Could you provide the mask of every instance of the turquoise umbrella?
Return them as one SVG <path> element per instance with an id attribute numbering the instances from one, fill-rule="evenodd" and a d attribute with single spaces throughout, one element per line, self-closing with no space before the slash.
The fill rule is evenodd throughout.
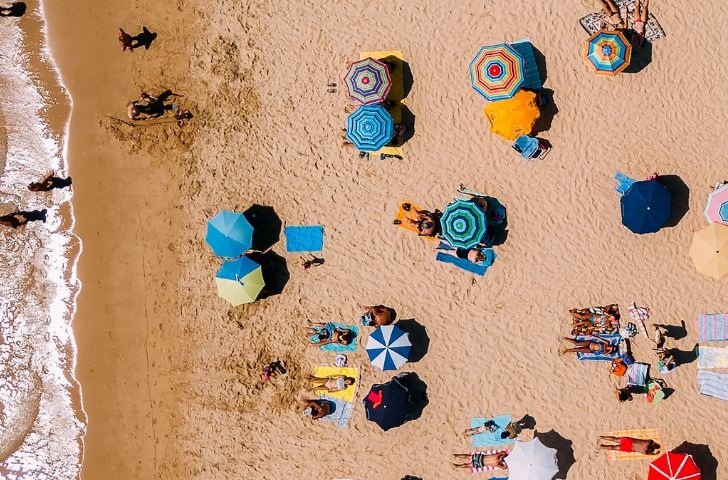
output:
<path id="1" fill-rule="evenodd" d="M 457 200 L 446 207 L 441 219 L 441 223 L 442 237 L 453 247 L 468 249 L 473 247 L 482 242 L 485 236 L 487 227 L 486 216 L 482 209 L 477 205 L 471 201 Z"/>
<path id="2" fill-rule="evenodd" d="M 217 256 L 232 258 L 237 258 L 252 247 L 253 228 L 243 214 L 230 211 L 222 211 L 208 222 L 207 227 L 206 241 Z"/>
<path id="3" fill-rule="evenodd" d="M 350 142 L 359 150 L 363 152 L 375 152 L 390 143 L 394 135 L 394 122 L 392 117 L 381 104 L 368 105 L 361 106 L 348 117 L 347 122 L 347 130 L 346 135 Z"/>

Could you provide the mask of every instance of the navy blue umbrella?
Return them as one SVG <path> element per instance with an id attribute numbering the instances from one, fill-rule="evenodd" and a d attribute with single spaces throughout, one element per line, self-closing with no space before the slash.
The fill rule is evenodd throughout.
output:
<path id="1" fill-rule="evenodd" d="M 414 414 L 415 406 L 412 400 L 409 390 L 399 382 L 396 377 L 384 384 L 376 384 L 372 386 L 368 395 L 364 398 L 363 403 L 365 408 L 367 419 L 376 423 L 385 431 L 403 425 Z"/>
<path id="2" fill-rule="evenodd" d="M 653 233 L 658 231 L 665 225 L 672 215 L 671 206 L 671 195 L 665 186 L 656 180 L 646 180 L 633 183 L 621 199 L 622 223 L 633 232 L 638 234 Z"/>

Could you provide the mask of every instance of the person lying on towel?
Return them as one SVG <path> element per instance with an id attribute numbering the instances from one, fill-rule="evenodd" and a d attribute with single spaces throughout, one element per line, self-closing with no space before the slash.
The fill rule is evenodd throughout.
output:
<path id="1" fill-rule="evenodd" d="M 333 323 L 315 323 L 309 321 L 309 326 L 307 334 L 311 343 L 318 346 L 323 346 L 329 344 L 350 345 L 355 337 L 354 333 L 351 329 L 338 327 Z"/>
<path id="2" fill-rule="evenodd" d="M 617 451 L 627 453 L 639 453 L 645 455 L 654 455 L 659 453 L 661 446 L 653 440 L 649 439 L 640 439 L 628 437 L 599 436 L 600 441 L 599 450 L 606 450 Z"/>
<path id="3" fill-rule="evenodd" d="M 562 355 L 566 353 L 581 353 L 601 355 L 609 355 L 615 353 L 619 347 L 611 344 L 607 341 L 598 337 L 593 337 L 593 339 L 587 340 L 578 340 L 568 337 L 563 337 L 563 339 L 572 343 L 575 347 L 562 349 L 558 352 Z"/>
<path id="4" fill-rule="evenodd" d="M 507 450 L 491 450 L 484 452 L 478 452 L 466 454 L 452 454 L 454 459 L 466 460 L 463 462 L 453 462 L 452 465 L 456 468 L 478 470 L 508 470 L 505 460 L 509 453 Z"/>

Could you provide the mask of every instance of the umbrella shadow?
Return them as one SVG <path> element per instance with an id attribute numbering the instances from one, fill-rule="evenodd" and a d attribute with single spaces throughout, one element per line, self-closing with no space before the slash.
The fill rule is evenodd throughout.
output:
<path id="1" fill-rule="evenodd" d="M 717 480 L 717 470 L 719 463 L 718 461 L 712 453 L 708 445 L 689 443 L 691 442 L 684 442 L 671 451 L 673 452 L 692 455 L 694 460 L 700 471 L 702 480 Z"/>
<path id="2" fill-rule="evenodd" d="M 535 431 L 534 436 L 539 439 L 544 446 L 551 448 L 556 449 L 557 453 L 557 467 L 559 470 L 554 478 L 566 479 L 568 471 L 575 462 L 575 458 L 573 448 L 573 442 L 565 438 L 555 431 L 551 430 L 544 433 Z"/>
<path id="3" fill-rule="evenodd" d="M 416 321 L 413 317 L 412 319 L 402 319 L 396 325 L 409 335 L 409 339 L 412 345 L 408 361 L 410 363 L 415 363 L 419 361 L 425 356 L 429 349 L 430 340 L 426 331 L 426 327 Z"/>
<path id="4" fill-rule="evenodd" d="M 531 45 L 535 60 L 539 73 L 541 85 L 545 84 L 548 77 L 546 61 L 545 57 L 541 51 L 532 44 Z"/>
<path id="5" fill-rule="evenodd" d="M 554 117 L 560 112 L 554 100 L 554 90 L 543 88 L 538 92 L 539 98 L 540 114 L 534 125 L 532 133 L 535 136 L 550 129 L 552 125 Z"/>
<path id="6" fill-rule="evenodd" d="M 253 228 L 252 249 L 261 251 L 265 251 L 269 249 L 280 240 L 280 236 L 282 225 L 282 221 L 276 213 L 273 207 L 255 204 L 242 213 Z"/>
<path id="7" fill-rule="evenodd" d="M 629 66 L 622 73 L 638 73 L 648 66 L 652 61 L 652 44 L 645 39 L 643 44 L 640 48 L 632 50 L 632 53 Z M 634 31 L 627 31 L 628 35 L 634 35 Z"/>
<path id="8" fill-rule="evenodd" d="M 672 198 L 671 203 L 671 217 L 665 225 L 665 227 L 672 227 L 676 226 L 689 210 L 690 189 L 680 177 L 676 175 L 659 175 L 658 180 L 670 193 Z"/>
<path id="9" fill-rule="evenodd" d="M 521 419 L 516 422 L 514 422 L 520 424 L 523 429 L 534 430 L 536 426 L 536 421 L 534 417 L 528 414 L 525 414 Z"/>
<path id="10" fill-rule="evenodd" d="M 685 320 L 681 320 L 681 326 L 665 324 L 656 324 L 665 330 L 665 336 L 676 340 L 684 338 L 687 336 L 687 332 Z"/>
<path id="11" fill-rule="evenodd" d="M 381 59 L 390 66 L 389 67 L 394 74 L 401 72 L 402 83 L 393 82 L 391 89 L 387 98 L 388 101 L 399 103 L 408 96 L 412 88 L 414 82 L 412 72 L 408 62 L 395 56 L 391 55 Z"/>
<path id="12" fill-rule="evenodd" d="M 399 382 L 403 386 L 409 391 L 411 400 L 413 404 L 413 411 L 408 417 L 408 421 L 419 419 L 423 412 L 424 408 L 428 405 L 429 401 L 427 394 L 427 386 L 419 377 L 415 372 L 404 372 L 399 374 L 395 377 Z"/>
<path id="13" fill-rule="evenodd" d="M 262 274 L 265 285 L 257 299 L 260 300 L 282 293 L 283 289 L 290 279 L 290 275 L 285 258 L 284 258 L 272 251 L 268 251 L 264 253 L 252 253 L 247 256 L 261 265 Z"/>
<path id="14" fill-rule="evenodd" d="M 487 202 L 486 216 L 488 217 L 497 209 L 502 209 L 504 217 L 501 223 L 495 224 L 489 222 L 487 227 L 490 232 L 491 241 L 486 245 L 489 247 L 501 245 L 507 240 L 508 234 L 508 219 L 507 210 L 503 204 L 496 198 L 488 196 L 484 196 Z"/>
<path id="15" fill-rule="evenodd" d="M 404 144 L 408 141 L 414 136 L 415 132 L 415 116 L 411 110 L 405 105 L 401 105 L 401 122 L 405 128 L 404 133 L 395 137 L 393 143 L 396 146 L 400 146 Z"/>

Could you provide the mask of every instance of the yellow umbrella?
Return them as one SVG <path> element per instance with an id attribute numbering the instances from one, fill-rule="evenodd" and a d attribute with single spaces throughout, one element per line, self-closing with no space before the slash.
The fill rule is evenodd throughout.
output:
<path id="1" fill-rule="evenodd" d="M 529 91 L 522 90 L 509 99 L 490 102 L 484 107 L 484 114 L 489 121 L 492 132 L 508 140 L 512 141 L 522 135 L 529 135 L 540 113 L 539 109 L 536 103 L 536 94 Z"/>
<path id="2" fill-rule="evenodd" d="M 713 223 L 707 227 L 695 233 L 693 239 L 689 252 L 699 272 L 717 279 L 721 278 L 728 274 L 728 226 L 717 223 Z"/>

